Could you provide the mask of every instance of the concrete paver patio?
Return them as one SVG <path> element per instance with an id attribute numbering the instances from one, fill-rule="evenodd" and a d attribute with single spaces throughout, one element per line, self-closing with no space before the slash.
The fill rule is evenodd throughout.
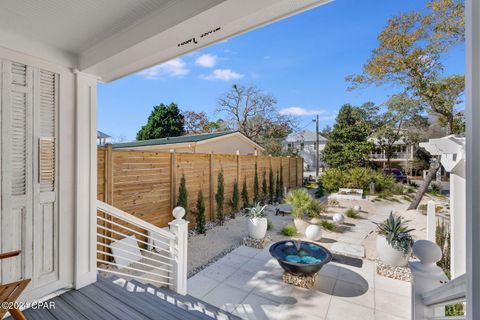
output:
<path id="1" fill-rule="evenodd" d="M 262 250 L 241 246 L 189 279 L 188 284 L 188 291 L 190 295 L 205 301 L 245 319 L 322 319 L 335 320 L 374 319 L 383 320 L 410 319 L 410 283 L 384 277 L 376 274 L 374 261 L 364 260 L 361 268 L 332 262 L 322 268 L 315 288 L 308 290 L 285 284 L 282 280 L 283 271 L 276 260 L 271 258 L 267 248 Z"/>

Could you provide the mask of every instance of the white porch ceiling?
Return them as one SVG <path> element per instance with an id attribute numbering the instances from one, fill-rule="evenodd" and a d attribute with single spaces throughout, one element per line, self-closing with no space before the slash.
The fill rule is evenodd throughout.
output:
<path id="1" fill-rule="evenodd" d="M 257 27 L 325 3 L 331 0 L 2 0 L 0 4 L 0 46 L 38 56 L 99 77 L 104 81 L 109 81 L 163 62 Z M 183 45 L 178 45 L 195 38 Z"/>

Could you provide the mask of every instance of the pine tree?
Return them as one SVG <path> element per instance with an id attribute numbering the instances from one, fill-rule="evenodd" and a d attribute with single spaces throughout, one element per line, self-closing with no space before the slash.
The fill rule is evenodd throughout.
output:
<path id="1" fill-rule="evenodd" d="M 262 176 L 262 200 L 265 204 L 268 200 L 268 189 L 266 177 L 266 172 L 264 169 Z"/>
<path id="2" fill-rule="evenodd" d="M 270 166 L 269 173 L 269 191 L 270 203 L 273 203 L 274 195 L 275 185 L 273 171 L 271 167 Z"/>
<path id="3" fill-rule="evenodd" d="M 205 222 L 205 205 L 202 191 L 200 190 L 198 193 L 197 199 L 196 210 L 196 229 L 199 234 L 204 234 L 206 233 Z"/>
<path id="4" fill-rule="evenodd" d="M 279 181 L 280 187 L 280 198 L 279 202 L 282 198 L 283 200 L 284 193 L 284 189 L 283 172 L 283 167 L 284 166 L 280 165 L 280 177 Z"/>
<path id="5" fill-rule="evenodd" d="M 258 176 L 257 163 L 255 163 L 254 181 L 254 184 L 253 189 L 254 187 L 253 193 L 254 191 L 253 200 L 255 206 L 259 201 L 260 199 L 259 192 L 259 180 Z"/>
<path id="6" fill-rule="evenodd" d="M 215 196 L 216 202 L 216 209 L 217 213 L 216 216 L 220 223 L 221 224 L 223 224 L 224 218 L 224 181 L 223 170 L 219 172 L 217 180 L 217 192 Z"/>
<path id="7" fill-rule="evenodd" d="M 247 185 L 247 180 L 245 176 L 244 179 L 244 180 L 241 194 L 243 203 L 243 208 L 247 208 L 249 205 L 249 199 Z"/>
<path id="8" fill-rule="evenodd" d="M 183 207 L 184 208 L 186 213 L 188 213 L 188 209 L 187 206 L 188 202 L 188 198 L 186 184 L 186 180 L 184 174 L 182 174 L 180 181 L 180 183 L 178 193 L 177 206 Z"/>
<path id="9" fill-rule="evenodd" d="M 280 176 L 279 172 L 277 169 L 276 180 L 277 181 L 276 186 L 275 193 L 276 201 L 279 202 L 281 201 L 281 199 Z"/>
<path id="10" fill-rule="evenodd" d="M 235 180 L 233 186 L 233 190 L 231 202 L 230 204 L 232 208 L 232 210 L 231 215 L 230 213 L 231 218 L 235 218 L 235 212 L 238 211 L 239 201 L 239 189 L 238 182 L 239 181 Z"/>

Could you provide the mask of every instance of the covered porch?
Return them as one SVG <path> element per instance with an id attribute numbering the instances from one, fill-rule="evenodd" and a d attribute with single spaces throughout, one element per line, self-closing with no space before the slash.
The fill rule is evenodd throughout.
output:
<path id="1" fill-rule="evenodd" d="M 164 234 L 173 263 L 167 271 L 168 284 L 175 292 L 158 290 L 179 300 L 184 307 L 149 297 L 145 307 L 148 288 L 137 283 L 142 293 L 130 298 L 139 305 L 122 300 L 131 294 L 105 280 L 98 281 L 97 232 L 97 174 L 96 83 L 111 81 L 272 22 L 329 2 L 325 0 L 282 0 L 246 1 L 234 0 L 136 1 L 132 0 L 95 2 L 50 0 L 47 5 L 40 5 L 36 0 L 4 1 L 0 6 L 0 78 L 1 186 L 0 252 L 22 250 L 21 256 L 1 263 L 0 282 L 5 283 L 27 278 L 33 279 L 20 300 L 31 302 L 65 290 L 76 289 L 55 299 L 63 306 L 57 313 L 30 310 L 25 313 L 30 317 L 63 319 L 72 311 L 80 318 L 107 318 L 115 312 L 94 300 L 90 312 L 77 304 L 77 300 L 89 304 L 96 294 L 122 306 L 126 313 L 140 318 L 154 318 L 154 308 L 178 318 L 235 317 L 197 299 L 180 296 L 186 294 L 186 271 L 184 267 L 186 253 L 178 250 L 182 240 L 174 227 L 170 235 Z M 465 165 L 465 220 L 460 221 L 464 233 L 455 235 L 464 239 L 464 256 L 458 254 L 465 264 L 457 272 L 458 279 L 449 284 L 430 287 L 427 294 L 417 297 L 426 311 L 415 319 L 428 319 L 437 305 L 466 298 L 467 319 L 480 319 L 480 198 L 478 194 L 480 187 L 480 78 L 480 2 L 467 0 L 467 80 L 466 85 L 467 127 Z M 162 232 L 140 223 L 142 228 L 155 232 Z M 126 219 L 127 223 L 139 222 Z"/>

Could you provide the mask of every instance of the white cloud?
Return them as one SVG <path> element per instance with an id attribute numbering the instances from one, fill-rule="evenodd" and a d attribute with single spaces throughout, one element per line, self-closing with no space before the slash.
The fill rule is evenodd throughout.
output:
<path id="1" fill-rule="evenodd" d="M 207 68 L 211 68 L 215 66 L 217 62 L 218 58 L 216 55 L 208 54 L 204 54 L 202 55 L 196 59 L 195 63 L 200 66 L 203 67 Z"/>
<path id="2" fill-rule="evenodd" d="M 308 109 L 300 107 L 291 107 L 287 108 L 283 108 L 278 112 L 282 115 L 301 116 L 305 116 L 320 115 L 320 120 L 329 120 L 334 119 L 336 115 L 335 114 L 325 110 L 322 110 Z"/>
<path id="3" fill-rule="evenodd" d="M 244 77 L 244 75 L 233 71 L 230 69 L 215 69 L 210 75 L 202 76 L 201 77 L 202 79 L 207 80 L 218 80 L 227 81 L 239 79 Z"/>
<path id="4" fill-rule="evenodd" d="M 159 79 L 164 76 L 181 77 L 186 75 L 191 71 L 187 68 L 187 64 L 179 58 L 177 58 L 164 63 L 139 72 L 138 74 L 148 79 Z"/>

